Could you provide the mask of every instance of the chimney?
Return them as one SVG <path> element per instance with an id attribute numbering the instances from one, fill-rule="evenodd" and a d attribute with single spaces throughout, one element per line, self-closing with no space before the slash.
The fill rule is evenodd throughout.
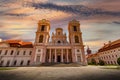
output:
<path id="1" fill-rule="evenodd" d="M 111 41 L 108 42 L 109 46 L 111 46 Z"/>
<path id="2" fill-rule="evenodd" d="M 106 45 L 104 42 L 104 47 Z"/>
<path id="3" fill-rule="evenodd" d="M 111 44 L 111 41 L 107 42 L 110 44 Z"/>

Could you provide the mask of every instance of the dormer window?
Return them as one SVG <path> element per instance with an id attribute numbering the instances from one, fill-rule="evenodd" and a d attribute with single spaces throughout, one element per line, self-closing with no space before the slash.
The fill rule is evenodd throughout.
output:
<path id="1" fill-rule="evenodd" d="M 41 27 L 41 31 L 44 31 L 45 29 L 45 25 L 42 25 Z"/>

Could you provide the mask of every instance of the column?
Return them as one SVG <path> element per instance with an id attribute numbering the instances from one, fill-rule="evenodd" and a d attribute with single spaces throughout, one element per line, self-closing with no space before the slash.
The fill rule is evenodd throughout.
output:
<path id="1" fill-rule="evenodd" d="M 71 51 L 72 49 L 72 62 L 76 62 L 75 58 L 76 59 L 75 57 L 75 53 L 73 47 L 72 47 Z"/>
<path id="2" fill-rule="evenodd" d="M 40 62 L 42 62 L 43 57 L 43 53 L 41 53 L 40 56 Z"/>
<path id="3" fill-rule="evenodd" d="M 61 62 L 63 62 L 63 50 L 62 48 L 61 58 Z"/>
<path id="4" fill-rule="evenodd" d="M 69 62 L 68 55 L 68 48 L 67 51 L 67 62 Z"/>
<path id="5" fill-rule="evenodd" d="M 78 62 L 77 54 L 75 52 L 76 62 Z"/>
<path id="6" fill-rule="evenodd" d="M 49 57 L 49 62 L 51 62 L 51 50 L 50 48 Z"/>
<path id="7" fill-rule="evenodd" d="M 45 63 L 46 62 L 46 58 L 47 54 L 46 53 L 46 49 L 43 49 L 43 55 L 42 62 Z"/>
<path id="8" fill-rule="evenodd" d="M 83 62 L 83 58 L 82 55 L 83 57 L 82 52 L 80 49 L 81 54 L 80 52 L 81 60 L 81 62 Z"/>
<path id="9" fill-rule="evenodd" d="M 57 58 L 56 49 L 55 50 L 55 57 L 54 62 L 57 62 Z"/>

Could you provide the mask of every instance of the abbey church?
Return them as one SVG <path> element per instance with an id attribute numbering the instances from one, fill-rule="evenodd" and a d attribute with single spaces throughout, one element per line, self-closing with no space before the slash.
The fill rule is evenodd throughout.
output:
<path id="1" fill-rule="evenodd" d="M 68 23 L 68 33 L 69 35 L 67 37 L 66 33 L 63 33 L 63 29 L 61 28 L 56 28 L 54 33 L 53 31 L 52 35 L 50 35 L 50 28 L 51 28 L 49 20 L 43 19 L 38 22 L 37 32 L 36 30 L 36 35 L 35 40 L 33 45 L 31 42 L 25 42 L 21 40 L 5 40 L 0 42 L 0 66 L 24 66 L 39 65 L 43 63 L 78 63 L 81 65 L 86 65 L 86 61 L 85 56 L 84 47 L 82 39 L 82 33 L 80 29 L 80 25 L 79 21 L 73 20 Z M 51 37 L 51 42 L 50 40 Z M 68 37 L 68 41 L 67 39 Z"/>

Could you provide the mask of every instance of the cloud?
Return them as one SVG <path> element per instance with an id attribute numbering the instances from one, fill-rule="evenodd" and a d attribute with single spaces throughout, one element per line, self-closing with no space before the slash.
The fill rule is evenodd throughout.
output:
<path id="1" fill-rule="evenodd" d="M 99 37 L 100 38 L 94 38 L 83 40 L 86 41 L 98 41 L 103 40 L 103 39 Z"/>
<path id="2" fill-rule="evenodd" d="M 100 34 L 104 34 L 108 33 L 106 34 L 112 33 L 112 30 L 107 30 L 103 28 L 103 30 L 98 29 L 100 30 L 96 30 L 96 33 Z"/>
<path id="3" fill-rule="evenodd" d="M 8 32 L 2 31 L 0 33 L 0 38 L 3 40 L 11 39 L 19 36 L 18 34 L 9 34 Z"/>
<path id="4" fill-rule="evenodd" d="M 80 21 L 81 26 L 81 30 L 83 34 L 83 41 L 92 47 L 92 49 L 95 49 L 100 47 L 101 44 L 102 46 L 104 42 L 107 41 L 119 38 L 120 31 L 119 33 L 120 26 L 119 28 L 120 20 L 120 11 L 119 4 L 120 0 L 34 0 L 36 2 L 31 2 L 32 0 L 0 0 L 0 37 L 4 39 L 21 39 L 27 41 L 34 41 L 35 37 L 35 33 L 37 28 L 37 22 L 42 19 L 46 19 L 50 20 L 51 24 L 51 31 L 55 31 L 53 30 L 57 27 L 60 27 L 64 29 L 64 32 L 66 32 L 68 36 L 67 27 L 68 29 L 68 22 L 73 19 Z M 24 3 L 24 7 L 23 5 Z"/>
<path id="5" fill-rule="evenodd" d="M 0 14 L 3 14 L 13 10 L 19 9 L 21 8 L 9 8 L 11 9 L 6 9 L 0 10 Z M 0 9 L 2 9 L 1 7 Z"/>
<path id="6" fill-rule="evenodd" d="M 12 13 L 6 13 L 3 15 L 10 16 L 23 16 L 21 17 L 25 16 L 29 16 L 31 14 L 18 13 L 20 14 Z"/>
<path id="7" fill-rule="evenodd" d="M 116 16 L 120 17 L 120 12 L 105 11 L 100 9 L 89 8 L 83 5 L 58 5 L 50 3 L 34 3 L 33 2 L 32 7 L 35 7 L 35 9 L 48 9 L 52 10 L 61 11 L 74 14 L 78 15 L 87 16 L 103 15 L 109 16 L 107 15 L 112 16 Z"/>
<path id="8" fill-rule="evenodd" d="M 4 2 L 4 4 L 8 3 L 12 3 L 18 1 L 16 0 L 0 0 L 0 3 L 3 4 Z"/>

